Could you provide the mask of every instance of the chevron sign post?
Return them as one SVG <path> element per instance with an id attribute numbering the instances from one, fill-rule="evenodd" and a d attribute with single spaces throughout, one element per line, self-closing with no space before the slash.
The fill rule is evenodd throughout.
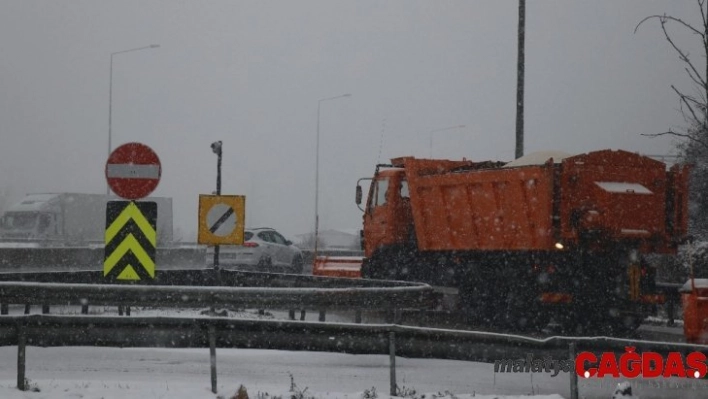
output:
<path id="1" fill-rule="evenodd" d="M 110 201 L 107 205 L 105 244 L 104 277 L 109 280 L 118 281 L 137 281 L 155 279 L 155 267 L 157 206 L 156 202 Z"/>

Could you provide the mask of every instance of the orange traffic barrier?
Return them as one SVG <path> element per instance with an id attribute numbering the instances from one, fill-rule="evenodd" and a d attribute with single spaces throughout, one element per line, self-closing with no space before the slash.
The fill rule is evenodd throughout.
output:
<path id="1" fill-rule="evenodd" d="M 361 273 L 362 257 L 332 256 L 323 256 L 321 257 L 317 257 L 313 265 L 313 275 L 318 276 L 357 278 L 361 278 Z"/>
<path id="2" fill-rule="evenodd" d="M 690 280 L 681 288 L 684 324 L 684 333 L 686 342 L 698 344 L 708 344 L 708 279 L 695 279 L 695 282 Z"/>

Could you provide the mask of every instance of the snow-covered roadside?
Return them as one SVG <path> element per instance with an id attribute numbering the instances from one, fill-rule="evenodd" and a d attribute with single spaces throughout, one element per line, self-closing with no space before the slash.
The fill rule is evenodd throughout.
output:
<path id="1" fill-rule="evenodd" d="M 0 347 L 0 398 L 15 399 L 133 398 L 198 399 L 231 399 L 241 384 L 245 386 L 251 399 L 292 398 L 291 381 L 295 383 L 295 399 L 362 398 L 367 390 L 370 398 L 374 388 L 379 399 L 388 399 L 389 375 L 388 357 L 383 355 L 355 355 L 332 353 L 218 348 L 217 353 L 218 395 L 210 393 L 209 349 L 69 347 L 49 348 L 27 347 L 27 376 L 30 388 L 36 387 L 40 392 L 21 392 L 16 390 L 16 347 Z M 556 377 L 543 373 L 494 373 L 492 364 L 431 359 L 409 359 L 398 357 L 397 362 L 397 380 L 403 396 L 411 399 L 524 398 L 528 397 L 554 399 L 569 398 L 569 374 L 563 373 Z M 708 397 L 708 384 L 702 380 L 638 380 L 632 380 L 635 394 L 643 399 L 670 398 L 695 399 Z M 619 379 L 588 380 L 580 379 L 580 398 L 610 399 Z"/>
<path id="2" fill-rule="evenodd" d="M 24 393 L 7 391 L 0 386 L 0 396 L 5 399 L 74 399 L 78 398 L 91 399 L 122 399 L 126 398 L 145 399 L 154 398 L 177 399 L 246 399 L 237 396 L 238 389 L 214 395 L 207 389 L 193 384 L 175 383 L 168 386 L 164 384 L 137 383 L 113 384 L 82 382 L 68 382 L 50 381 L 51 387 L 42 392 L 35 393 L 31 392 Z M 296 387 L 294 391 L 287 389 L 275 389 L 266 391 L 254 390 L 245 388 L 249 399 L 376 399 L 389 399 L 393 396 L 369 389 L 359 392 L 317 392 Z M 413 399 L 564 399 L 559 395 L 514 395 L 510 396 L 465 394 L 456 394 L 449 392 L 436 392 L 420 393 L 408 390 L 403 397 Z"/>
<path id="3" fill-rule="evenodd" d="M 291 382 L 296 384 L 295 392 L 304 392 L 303 398 L 361 398 L 366 389 L 371 394 L 374 390 L 380 399 L 388 398 L 388 356 L 235 349 L 221 349 L 217 350 L 218 395 L 211 394 L 208 349 L 162 349 L 132 348 L 128 349 L 81 347 L 45 348 L 29 347 L 27 351 L 27 375 L 29 386 L 38 388 L 40 392 L 20 392 L 16 390 L 15 364 L 16 348 L 3 346 L 0 350 L 0 397 L 9 399 L 30 398 L 62 399 L 67 398 L 168 398 L 172 399 L 231 398 L 243 383 L 252 398 L 266 399 L 265 392 L 272 396 L 291 397 Z M 408 359 L 399 358 L 397 362 L 397 374 L 402 393 L 412 399 L 440 397 L 455 398 L 508 398 L 499 394 L 520 395 L 543 393 L 545 399 L 561 399 L 554 392 L 567 386 L 567 379 L 538 378 L 527 375 L 495 375 L 488 364 L 452 361 Z"/>

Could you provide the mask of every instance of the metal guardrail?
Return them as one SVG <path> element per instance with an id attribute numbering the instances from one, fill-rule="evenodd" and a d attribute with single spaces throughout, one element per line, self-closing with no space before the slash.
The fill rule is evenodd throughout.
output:
<path id="1" fill-rule="evenodd" d="M 428 301 L 432 299 L 432 288 L 424 286 L 394 287 L 312 288 L 274 288 L 246 287 L 191 287 L 97 285 L 87 284 L 68 284 L 0 282 L 0 303 L 40 305 L 62 304 L 77 305 L 85 304 L 100 305 L 176 307 L 218 307 L 231 306 L 239 308 L 250 307 L 278 308 L 343 309 L 361 309 L 368 308 L 391 309 L 429 307 Z"/>
<path id="2" fill-rule="evenodd" d="M 217 328 L 220 336 L 228 336 L 224 333 L 241 334 L 241 341 L 249 342 L 254 338 L 243 335 L 244 326 L 215 319 L 151 318 L 121 318 L 54 316 L 7 316 L 10 304 L 24 304 L 26 314 L 32 304 L 42 304 L 42 313 L 48 313 L 51 305 L 82 305 L 82 314 L 88 314 L 88 305 L 117 305 L 122 316 L 122 309 L 132 306 L 193 307 L 244 307 L 300 309 L 311 308 L 319 309 L 323 319 L 323 309 L 377 309 L 428 308 L 437 304 L 437 294 L 427 284 L 390 281 L 348 279 L 207 269 L 199 270 L 157 270 L 154 280 L 142 281 L 138 284 L 124 283 L 106 283 L 100 271 L 55 272 L 51 273 L 0 273 L 0 345 L 18 344 L 18 389 L 25 390 L 25 345 L 107 345 L 124 346 L 131 343 L 143 346 L 164 346 L 165 334 L 172 337 L 166 341 L 187 342 L 191 345 L 204 344 L 204 327 L 208 332 L 207 340 L 212 358 L 212 390 L 216 392 L 216 366 L 215 355 Z M 273 332 L 261 342 L 271 348 L 279 337 L 282 346 L 293 342 L 293 335 Z M 301 342 L 313 331 L 300 329 Z"/>
<path id="3" fill-rule="evenodd" d="M 211 325 L 217 333 L 217 347 L 341 352 L 356 354 L 375 354 L 388 353 L 388 336 L 392 331 L 397 336 L 397 355 L 414 358 L 431 358 L 488 362 L 504 358 L 523 358 L 531 350 L 543 350 L 545 354 L 566 357 L 569 343 L 575 343 L 580 351 L 610 351 L 624 353 L 627 346 L 635 347 L 637 352 L 647 351 L 664 352 L 708 351 L 708 345 L 660 342 L 606 337 L 552 337 L 540 339 L 517 335 L 384 324 L 325 323 L 297 321 L 272 320 L 233 319 L 218 317 L 136 317 L 48 315 L 0 316 L 0 345 L 17 345 L 17 326 L 23 326 L 28 344 L 40 346 L 75 346 L 98 345 L 124 347 L 204 347 L 209 346 L 206 333 Z"/>
<path id="4" fill-rule="evenodd" d="M 187 307 L 242 307 L 300 309 L 369 309 L 398 310 L 403 308 L 426 309 L 435 305 L 439 299 L 428 284 L 320 277 L 205 269 L 201 270 L 158 270 L 155 279 L 143 285 L 127 284 L 104 284 L 101 271 L 26 273 L 0 273 L 0 341 L 0 345 L 18 345 L 18 388 L 25 389 L 25 345 L 80 345 L 131 346 L 176 346 L 209 347 L 212 355 L 212 388 L 216 387 L 216 347 L 239 347 L 360 353 L 389 353 L 391 366 L 391 393 L 396 394 L 395 356 L 484 361 L 525 357 L 529 351 L 543 351 L 544 355 L 570 360 L 578 350 L 624 352 L 626 346 L 633 346 L 638 351 L 673 352 L 708 351 L 708 346 L 597 337 L 586 338 L 556 337 L 537 339 L 515 335 L 402 326 L 241 320 L 217 318 L 169 318 L 69 316 L 36 315 L 26 316 L 7 316 L 9 304 L 41 304 L 46 314 L 51 304 L 101 305 Z M 667 293 L 667 298 L 680 298 L 677 285 L 660 283 L 659 288 Z M 577 377 L 571 373 L 571 394 L 577 387 Z"/>
<path id="5" fill-rule="evenodd" d="M 624 353 L 627 346 L 635 347 L 637 352 L 652 351 L 661 353 L 676 352 L 708 351 L 708 346 L 702 345 L 657 342 L 601 337 L 556 337 L 537 339 L 522 336 L 482 332 L 449 330 L 395 325 L 371 325 L 215 318 L 203 317 L 182 318 L 166 317 L 129 317 L 31 315 L 27 316 L 0 316 L 0 345 L 18 345 L 18 388 L 25 389 L 25 349 L 27 345 L 44 346 L 187 347 L 209 347 L 212 358 L 212 390 L 216 392 L 216 347 L 340 352 L 358 354 L 390 354 L 391 395 L 396 394 L 395 357 L 434 358 L 473 361 L 491 361 L 503 359 L 524 359 L 529 352 L 542 350 L 545 356 L 550 356 L 554 359 L 574 359 L 576 351 L 607 352 Z M 572 394 L 574 388 L 577 396 L 577 376 L 572 370 L 569 374 Z"/>
<path id="6" fill-rule="evenodd" d="M 574 359 L 576 351 L 613 352 L 624 353 L 627 346 L 634 346 L 636 351 L 673 352 L 708 351 L 708 346 L 599 337 L 556 337 L 537 339 L 517 335 L 404 326 L 393 324 L 361 324 L 231 319 L 215 317 L 129 317 L 45 315 L 8 316 L 8 304 L 41 304 L 46 314 L 50 305 L 60 304 L 184 307 L 223 307 L 227 306 L 264 308 L 367 309 L 398 310 L 405 308 L 424 309 L 435 305 L 438 297 L 427 284 L 373 280 L 349 279 L 205 269 L 158 271 L 155 280 L 142 285 L 130 284 L 104 284 L 100 271 L 40 273 L 0 273 L 0 341 L 0 345 L 18 345 L 18 388 L 25 389 L 25 345 L 50 346 L 58 345 L 105 346 L 209 347 L 212 360 L 212 391 L 216 390 L 216 347 L 227 347 L 341 352 L 363 354 L 389 354 L 391 394 L 396 392 L 395 356 L 482 361 L 523 358 L 532 350 L 557 359 Z M 570 372 L 571 395 L 577 398 L 577 376 Z"/>
<path id="7" fill-rule="evenodd" d="M 294 309 L 308 308 L 313 309 L 400 309 L 405 308 L 424 309 L 437 306 L 438 296 L 428 284 L 390 281 L 346 279 L 224 270 L 204 269 L 200 270 L 178 270 L 156 271 L 155 279 L 138 284 L 106 284 L 100 271 L 92 271 L 41 273 L 0 273 L 0 314 L 7 314 L 7 304 L 17 304 L 50 306 L 55 304 L 184 307 L 225 307 L 260 307 Z"/>

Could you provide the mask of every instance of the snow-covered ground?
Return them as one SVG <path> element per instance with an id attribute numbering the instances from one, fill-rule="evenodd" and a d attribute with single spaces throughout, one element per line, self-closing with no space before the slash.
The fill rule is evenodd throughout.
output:
<path id="1" fill-rule="evenodd" d="M 356 355 L 240 349 L 217 349 L 218 395 L 210 393 L 210 366 L 208 349 L 160 349 L 132 348 L 128 349 L 81 347 L 43 348 L 31 347 L 27 348 L 27 375 L 30 387 L 37 387 L 39 392 L 16 392 L 15 358 L 17 350 L 13 347 L 2 347 L 0 351 L 0 398 L 156 398 L 191 399 L 223 397 L 231 398 L 243 383 L 252 398 L 263 395 L 290 397 L 291 376 L 299 392 L 305 390 L 305 397 L 324 398 L 360 398 L 365 391 L 375 389 L 380 398 L 388 397 L 389 366 L 387 357 L 378 355 Z M 561 395 L 551 395 L 567 383 L 567 377 L 557 383 L 550 377 L 529 379 L 529 375 L 494 375 L 489 365 L 480 363 L 433 360 L 420 360 L 397 358 L 397 373 L 399 385 L 410 397 L 425 397 L 454 395 L 461 398 L 484 394 L 498 394 L 523 395 L 535 393 L 546 395 L 541 397 L 559 399 Z"/>
<path id="2" fill-rule="evenodd" d="M 299 399 L 362 398 L 365 391 L 374 388 L 379 398 L 388 398 L 389 384 L 389 362 L 387 356 L 243 349 L 217 349 L 218 394 L 211 394 L 209 350 L 203 349 L 68 347 L 50 348 L 28 347 L 26 375 L 30 388 L 36 388 L 39 392 L 21 392 L 16 390 L 16 347 L 0 347 L 0 398 L 14 399 L 27 398 L 37 399 L 100 398 L 106 399 L 129 398 L 200 399 L 232 398 L 241 384 L 246 387 L 250 398 L 270 399 L 274 397 L 291 398 L 291 375 L 296 386 L 295 393 L 305 392 Z M 409 399 L 460 398 L 511 398 L 526 395 L 550 399 L 569 398 L 569 374 L 563 373 L 553 378 L 548 374 L 526 374 L 494 373 L 492 364 L 428 359 L 408 359 L 398 357 L 397 362 L 397 382 Z M 634 393 L 643 399 L 656 398 L 708 398 L 708 384 L 704 381 L 674 380 L 633 380 Z M 619 381 L 610 379 L 589 381 L 580 379 L 580 398 L 610 398 Z"/>

